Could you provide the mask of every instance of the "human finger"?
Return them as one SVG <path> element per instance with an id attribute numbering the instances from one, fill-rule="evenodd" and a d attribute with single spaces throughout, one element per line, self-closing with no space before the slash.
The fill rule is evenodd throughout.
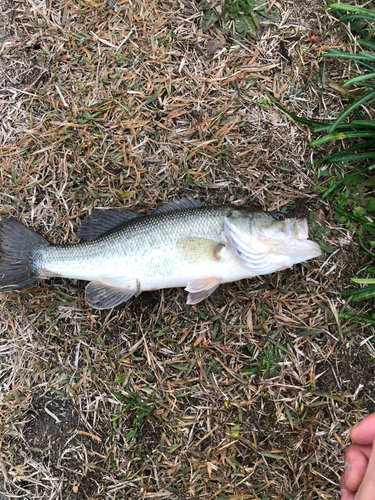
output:
<path id="1" fill-rule="evenodd" d="M 365 476 L 369 461 L 372 449 L 372 446 L 362 446 L 354 444 L 347 448 L 345 455 L 345 471 L 343 475 L 343 487 L 355 493 L 358 489 Z"/>
<path id="2" fill-rule="evenodd" d="M 375 437 L 375 412 L 361 421 L 352 428 L 350 433 L 350 437 L 354 443 L 362 445 L 371 445 Z"/>
<path id="3" fill-rule="evenodd" d="M 356 492 L 349 491 L 346 487 L 345 480 L 345 472 L 341 478 L 340 485 L 340 496 L 341 500 L 354 500 L 354 499 Z"/>
<path id="4" fill-rule="evenodd" d="M 355 500 L 375 500 L 375 440 L 374 438 L 372 450 L 370 457 L 365 475 L 361 484 L 355 496 Z"/>

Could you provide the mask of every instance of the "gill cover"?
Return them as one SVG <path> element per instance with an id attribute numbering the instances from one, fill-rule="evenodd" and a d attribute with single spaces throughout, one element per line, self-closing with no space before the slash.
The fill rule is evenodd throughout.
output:
<path id="1" fill-rule="evenodd" d="M 276 212 L 264 212 L 260 211 L 254 212 L 247 208 L 234 209 L 225 219 L 222 237 L 223 241 L 246 268 L 258 274 L 266 274 L 289 267 L 295 264 L 320 255 L 321 251 L 318 244 L 308 240 L 308 228 L 306 219 L 298 219 L 294 218 L 284 219 L 283 215 Z"/>

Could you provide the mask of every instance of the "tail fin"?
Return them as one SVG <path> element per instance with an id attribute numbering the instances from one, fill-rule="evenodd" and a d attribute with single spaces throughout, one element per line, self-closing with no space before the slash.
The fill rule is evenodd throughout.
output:
<path id="1" fill-rule="evenodd" d="M 0 291 L 9 291 L 19 289 L 37 281 L 40 279 L 33 269 L 33 259 L 32 254 L 34 250 L 41 246 L 50 244 L 43 237 L 27 227 L 13 219 L 4 219 L 0 221 Z"/>

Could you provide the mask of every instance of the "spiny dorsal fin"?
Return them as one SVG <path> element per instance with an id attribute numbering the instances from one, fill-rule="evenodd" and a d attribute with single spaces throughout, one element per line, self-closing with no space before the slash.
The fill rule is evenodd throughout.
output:
<path id="1" fill-rule="evenodd" d="M 96 210 L 84 220 L 77 233 L 78 237 L 85 240 L 92 240 L 96 239 L 119 226 L 133 219 L 141 216 L 141 215 L 133 213 L 127 210 L 119 208 L 113 208 L 115 209 L 103 210 Z"/>
<path id="2" fill-rule="evenodd" d="M 103 210 L 94 210 L 83 222 L 77 233 L 78 237 L 85 240 L 93 240 L 98 238 L 108 232 L 135 218 L 144 216 L 141 214 L 135 214 L 127 210 L 119 208 L 113 208 L 115 209 Z M 202 202 L 189 196 L 188 197 L 184 197 L 179 200 L 175 199 L 162 206 L 153 212 L 152 215 L 165 213 L 168 212 L 202 207 Z"/>
<path id="3" fill-rule="evenodd" d="M 201 208 L 202 205 L 199 199 L 195 199 L 189 196 L 179 199 L 174 199 L 159 208 L 153 212 L 153 215 L 158 214 L 174 211 L 190 209 L 195 208 Z"/>

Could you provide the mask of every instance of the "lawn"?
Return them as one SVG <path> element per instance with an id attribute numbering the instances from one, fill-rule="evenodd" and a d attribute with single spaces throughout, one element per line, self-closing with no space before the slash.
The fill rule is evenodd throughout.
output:
<path id="1" fill-rule="evenodd" d="M 29 499 L 92 499 L 307 500 L 336 498 L 350 426 L 374 410 L 375 327 L 338 318 L 347 301 L 340 293 L 353 286 L 350 277 L 365 277 L 363 270 L 375 264 L 354 237 L 351 228 L 340 224 L 329 201 L 321 198 L 321 190 L 341 172 L 329 165 L 315 166 L 312 162 L 337 150 L 340 145 L 330 143 L 311 149 L 312 129 L 291 119 L 273 104 L 271 96 L 296 115 L 315 120 L 334 120 L 345 107 L 338 86 L 356 73 L 356 66 L 347 60 L 322 60 L 321 55 L 331 47 L 348 49 L 350 36 L 326 9 L 324 0 L 270 2 L 274 19 L 260 30 L 257 39 L 234 34 L 234 21 L 201 26 L 208 7 L 189 0 L 155 2 L 151 0 L 88 1 L 3 0 L 0 6 L 0 217 L 14 217 L 55 243 L 74 243 L 80 222 L 96 207 L 122 207 L 146 214 L 174 197 L 193 196 L 207 206 L 227 203 L 308 214 L 313 236 L 326 251 L 322 256 L 285 271 L 221 286 L 210 298 L 195 306 L 186 306 L 186 292 L 180 289 L 147 292 L 111 310 L 97 311 L 84 302 L 84 283 L 60 278 L 40 282 L 22 290 L 0 295 L 0 500 L 10 497 Z M 364 301 L 356 309 L 365 316 L 374 305 Z M 368 104 L 367 113 L 373 117 L 375 110 Z"/>

